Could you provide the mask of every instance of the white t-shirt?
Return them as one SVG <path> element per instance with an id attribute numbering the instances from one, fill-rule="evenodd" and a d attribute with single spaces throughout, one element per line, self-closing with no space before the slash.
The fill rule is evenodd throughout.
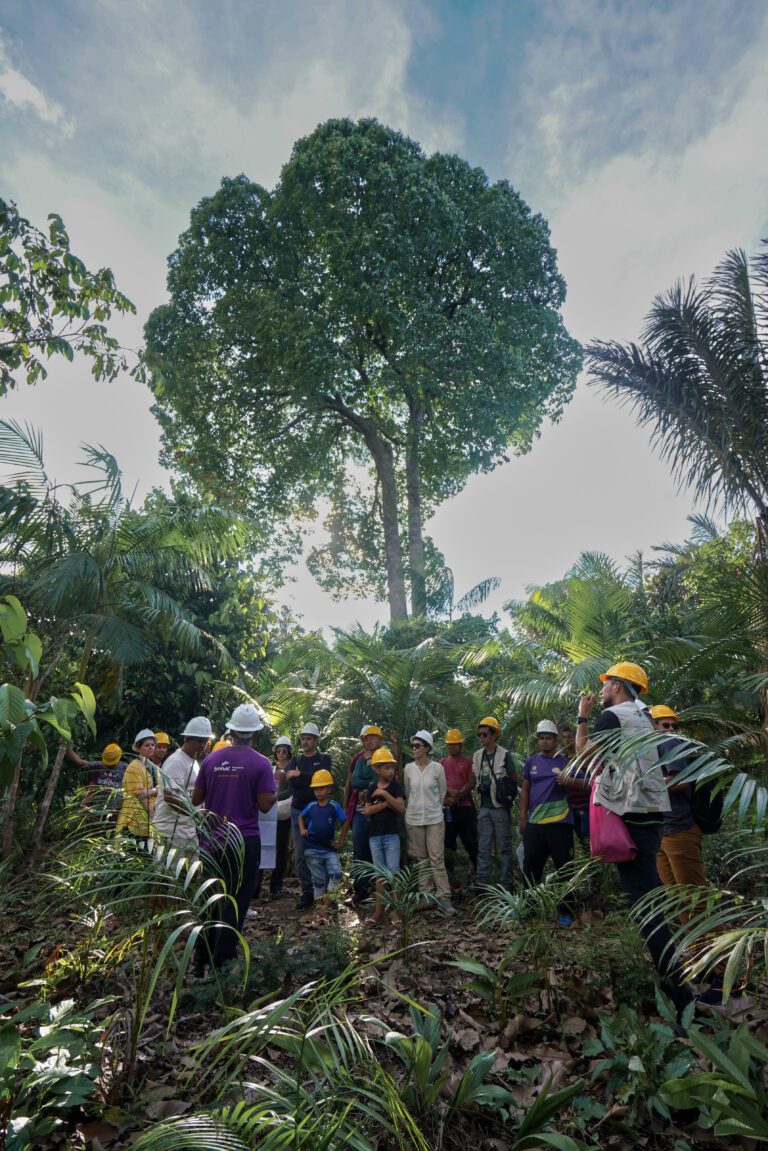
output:
<path id="1" fill-rule="evenodd" d="M 190 799 L 199 768 L 197 762 L 180 748 L 165 760 L 158 773 L 158 793 L 153 820 L 154 824 L 164 839 L 177 846 L 197 846 L 197 833 L 194 817 L 173 809 L 165 800 L 166 791 L 170 796 Z"/>

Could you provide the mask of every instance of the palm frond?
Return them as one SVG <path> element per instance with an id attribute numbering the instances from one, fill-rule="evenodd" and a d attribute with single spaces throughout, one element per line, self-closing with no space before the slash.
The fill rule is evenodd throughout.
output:
<path id="1" fill-rule="evenodd" d="M 25 485 L 36 499 L 44 499 L 51 489 L 51 483 L 44 468 L 42 432 L 28 424 L 21 425 L 17 420 L 0 420 L 0 464 L 19 469 L 5 476 L 8 483 Z"/>

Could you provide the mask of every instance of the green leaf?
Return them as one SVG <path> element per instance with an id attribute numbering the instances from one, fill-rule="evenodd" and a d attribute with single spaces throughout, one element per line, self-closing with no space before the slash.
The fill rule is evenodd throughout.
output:
<path id="1" fill-rule="evenodd" d="M 21 1037 L 16 1027 L 8 1022 L 2 1022 L 0 1026 L 0 1077 L 7 1071 L 17 1067 L 19 1054 L 21 1049 Z M 0 1079 L 0 1092 L 2 1092 L 2 1083 Z"/>
<path id="2" fill-rule="evenodd" d="M 0 685 L 0 727 L 14 726 L 27 721 L 27 713 L 24 694 L 14 685 L 7 683 Z"/>

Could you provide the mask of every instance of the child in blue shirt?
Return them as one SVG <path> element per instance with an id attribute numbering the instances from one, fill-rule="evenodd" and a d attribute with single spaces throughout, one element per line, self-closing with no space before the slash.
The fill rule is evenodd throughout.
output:
<path id="1" fill-rule="evenodd" d="M 305 856 L 312 878 L 314 899 L 328 902 L 328 896 L 337 888 L 343 877 L 343 873 L 338 853 L 346 837 L 348 826 L 344 810 L 331 796 L 334 782 L 331 773 L 326 770 L 319 770 L 312 775 L 311 786 L 316 798 L 299 813 L 298 822 L 300 834 L 305 840 Z M 341 835 L 337 837 L 338 826 L 342 827 Z"/>

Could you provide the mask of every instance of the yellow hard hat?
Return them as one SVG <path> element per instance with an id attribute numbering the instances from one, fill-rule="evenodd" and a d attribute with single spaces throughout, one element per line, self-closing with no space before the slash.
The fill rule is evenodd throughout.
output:
<path id="1" fill-rule="evenodd" d="M 364 739 L 369 736 L 373 735 L 385 739 L 384 734 L 382 729 L 376 725 L 367 725 L 363 730 L 360 738 Z"/>
<path id="2" fill-rule="evenodd" d="M 156 745 L 170 746 L 171 742 L 171 738 L 167 733 L 160 731 L 155 732 L 155 741 Z"/>
<path id="3" fill-rule="evenodd" d="M 447 730 L 445 738 L 445 742 L 448 744 L 456 744 L 463 743 L 463 736 L 460 730 L 452 728 Z"/>
<path id="4" fill-rule="evenodd" d="M 332 774 L 328 770 L 322 769 L 315 772 L 312 777 L 310 785 L 312 789 L 316 788 L 334 785 L 334 780 Z"/>
<path id="5" fill-rule="evenodd" d="M 648 691 L 648 677 L 643 668 L 636 664 L 628 662 L 621 662 L 608 669 L 606 673 L 599 675 L 599 681 L 604 682 L 609 678 L 624 680 L 639 688 L 641 694 Z"/>
<path id="6" fill-rule="evenodd" d="M 105 766 L 114 766 L 120 761 L 122 754 L 122 749 L 117 743 L 110 743 L 103 750 L 101 758 Z"/>
<path id="7" fill-rule="evenodd" d="M 501 730 L 501 727 L 498 721 L 493 717 L 486 716 L 477 723 L 477 728 L 484 727 L 490 728 L 496 732 L 496 734 L 500 734 Z"/>
<path id="8" fill-rule="evenodd" d="M 651 717 L 655 720 L 666 718 L 678 721 L 679 717 L 673 709 L 666 705 L 656 705 L 649 709 Z"/>
<path id="9" fill-rule="evenodd" d="M 217 751 L 223 748 L 230 747 L 231 743 L 228 739 L 220 739 L 213 745 L 212 751 Z"/>
<path id="10" fill-rule="evenodd" d="M 383 747 L 374 751 L 371 760 L 372 767 L 385 764 L 396 764 L 396 760 L 393 754 L 389 748 Z"/>

